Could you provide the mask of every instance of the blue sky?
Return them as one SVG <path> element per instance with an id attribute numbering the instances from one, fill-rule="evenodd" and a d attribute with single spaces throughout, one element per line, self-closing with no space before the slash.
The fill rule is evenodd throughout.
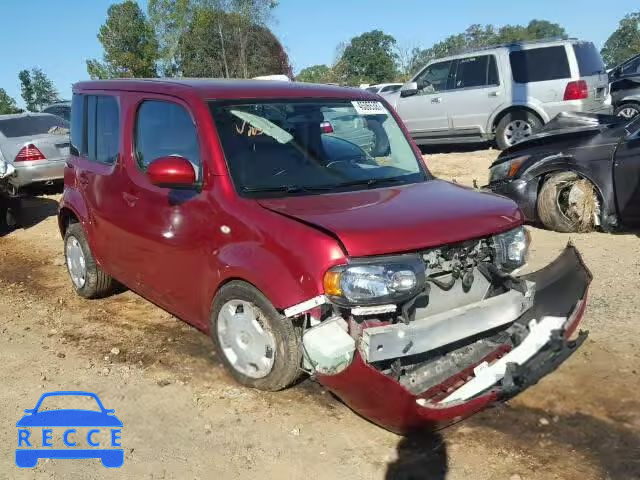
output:
<path id="1" fill-rule="evenodd" d="M 296 72 L 308 65 L 333 62 L 336 45 L 368 30 L 380 29 L 394 36 L 401 45 L 427 47 L 451 34 L 461 32 L 472 23 L 501 25 L 526 23 L 533 18 L 545 19 L 562 24 L 571 36 L 592 40 L 600 48 L 624 14 L 640 10 L 637 0 L 619 0 L 604 2 L 600 0 L 540 0 L 522 3 L 502 0 L 464 0 L 435 2 L 424 0 L 280 0 L 271 26 L 286 48 Z M 102 51 L 96 35 L 101 24 L 105 21 L 107 8 L 113 0 L 65 0 L 58 2 L 39 0 L 1 0 L 0 5 L 0 43 L 2 50 L 0 61 L 0 85 L 22 105 L 17 74 L 22 69 L 38 66 L 54 81 L 62 97 L 69 98 L 72 83 L 87 78 L 85 60 L 91 58 L 101 58 Z M 144 9 L 147 2 L 141 1 Z"/>

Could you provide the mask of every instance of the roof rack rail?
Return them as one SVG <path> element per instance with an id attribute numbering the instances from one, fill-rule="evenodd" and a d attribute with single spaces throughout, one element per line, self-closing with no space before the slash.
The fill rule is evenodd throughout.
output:
<path id="1" fill-rule="evenodd" d="M 558 41 L 576 41 L 579 39 L 572 37 L 549 37 L 544 39 L 526 40 L 509 42 L 498 44 L 494 44 L 481 47 L 477 47 L 466 49 L 461 50 L 451 54 L 443 56 L 444 57 L 489 50 L 491 49 L 507 47 L 512 47 L 522 45 L 528 45 L 551 42 Z"/>

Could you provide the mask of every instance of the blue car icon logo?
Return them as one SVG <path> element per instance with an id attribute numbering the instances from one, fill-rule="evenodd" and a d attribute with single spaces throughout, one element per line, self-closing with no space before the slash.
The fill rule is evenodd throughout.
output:
<path id="1" fill-rule="evenodd" d="M 33 409 L 25 409 L 26 414 L 17 422 L 18 432 L 18 447 L 15 452 L 15 461 L 17 466 L 23 468 L 35 467 L 39 459 L 80 459 L 99 458 L 104 467 L 114 468 L 121 467 L 124 461 L 124 452 L 120 444 L 122 423 L 114 414 L 114 410 L 105 408 L 96 393 L 77 391 L 57 391 L 43 394 Z M 57 409 L 43 410 L 42 405 L 45 400 L 52 397 L 64 397 L 64 402 L 75 399 L 94 400 L 98 408 L 94 410 L 86 409 Z"/>

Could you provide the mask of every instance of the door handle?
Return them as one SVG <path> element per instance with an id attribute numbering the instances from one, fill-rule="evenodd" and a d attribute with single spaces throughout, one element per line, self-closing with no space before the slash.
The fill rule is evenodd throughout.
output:
<path id="1" fill-rule="evenodd" d="M 431 103 L 441 103 L 442 100 L 441 97 L 435 97 L 431 99 Z"/>
<path id="2" fill-rule="evenodd" d="M 130 207 L 134 207 L 139 199 L 138 197 L 130 193 L 126 192 L 122 192 L 122 196 L 126 204 Z"/>
<path id="3" fill-rule="evenodd" d="M 496 91 L 491 91 L 493 92 L 489 92 L 488 96 L 493 97 L 498 97 L 500 94 L 500 92 Z"/>

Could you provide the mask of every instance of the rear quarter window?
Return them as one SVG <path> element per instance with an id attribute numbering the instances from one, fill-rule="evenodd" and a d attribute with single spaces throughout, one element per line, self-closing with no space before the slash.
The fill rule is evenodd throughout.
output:
<path id="1" fill-rule="evenodd" d="M 581 77 L 595 75 L 606 71 L 602 58 L 600 54 L 591 42 L 583 42 L 572 45 L 573 47 L 579 69 L 579 73 Z"/>
<path id="2" fill-rule="evenodd" d="M 532 49 L 511 51 L 509 55 L 511 68 L 514 81 L 518 83 L 525 83 L 545 81 L 570 78 L 571 74 L 566 51 L 564 46 L 555 46 L 551 47 L 537 48 Z"/>

